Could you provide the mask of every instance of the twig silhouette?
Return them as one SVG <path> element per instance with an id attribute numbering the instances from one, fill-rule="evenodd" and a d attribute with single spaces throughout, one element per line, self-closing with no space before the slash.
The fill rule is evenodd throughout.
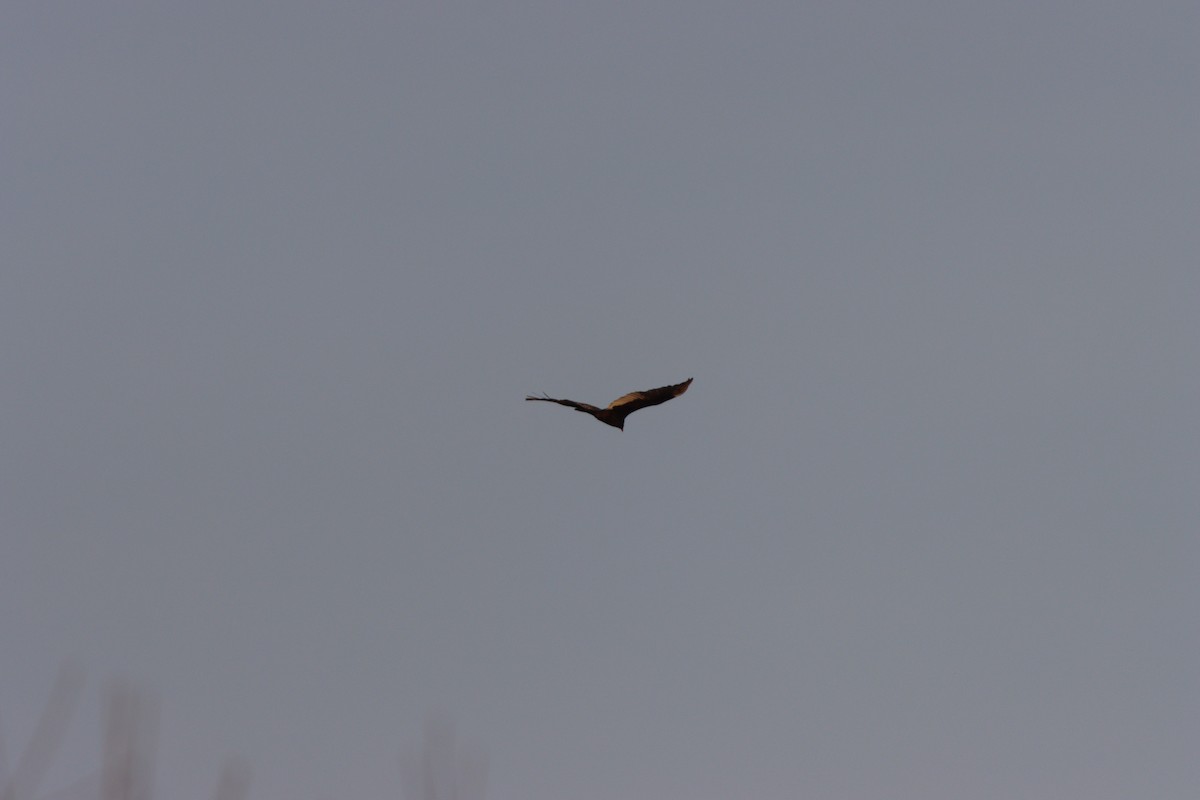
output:
<path id="1" fill-rule="evenodd" d="M 214 795 L 214 800 L 244 800 L 248 794 L 251 772 L 249 765 L 240 759 L 227 760 L 224 767 Z"/>
<path id="2" fill-rule="evenodd" d="M 464 751 L 457 746 L 452 722 L 445 718 L 432 716 L 425 721 L 423 747 L 419 756 L 401 756 L 401 774 L 405 796 L 414 800 L 483 800 L 486 792 L 487 758 L 483 753 Z"/>
<path id="3" fill-rule="evenodd" d="M 66 665 L 60 669 L 42 714 L 26 747 L 14 765 L 10 776 L 4 771 L 0 772 L 0 800 L 22 800 L 33 797 L 49 769 L 52 765 L 75 710 L 83 684 L 83 673 L 76 665 Z"/>
<path id="4" fill-rule="evenodd" d="M 10 772 L 5 754 L 0 746 L 0 800 L 151 800 L 158 725 L 157 703 L 145 693 L 124 682 L 114 682 L 109 690 L 102 729 L 102 765 L 100 771 L 49 794 L 40 794 L 38 789 L 54 761 L 79 699 L 83 684 L 83 673 L 77 666 L 67 665 L 61 669 L 33 734 Z M 213 796 L 215 800 L 246 800 L 252 770 L 242 759 L 229 759 L 224 766 Z"/>
<path id="5" fill-rule="evenodd" d="M 143 693 L 122 682 L 114 682 L 110 690 L 103 727 L 103 800 L 150 800 L 152 792 L 153 769 L 157 737 L 157 705 Z"/>

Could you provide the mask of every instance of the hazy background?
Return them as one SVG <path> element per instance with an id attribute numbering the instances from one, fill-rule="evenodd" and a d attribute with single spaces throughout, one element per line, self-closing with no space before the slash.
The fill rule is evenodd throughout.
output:
<path id="1" fill-rule="evenodd" d="M 0 36 L 0 711 L 10 765 L 30 735 L 60 664 L 73 657 L 88 675 L 80 711 L 45 791 L 96 770 L 105 681 L 123 675 L 160 698 L 158 798 L 209 798 L 228 754 L 253 765 L 252 798 L 397 798 L 402 790 L 396 755 L 418 744 L 426 714 L 443 714 L 490 759 L 489 797 L 508 800 L 716 798 L 1179 800 L 1200 786 L 1200 225 L 1200 8 L 1193 2 L 1018 2 L 8 3 Z M 564 408 L 522 402 L 533 391 L 594 403 L 695 376 L 685 397 L 631 417 L 624 434 Z"/>

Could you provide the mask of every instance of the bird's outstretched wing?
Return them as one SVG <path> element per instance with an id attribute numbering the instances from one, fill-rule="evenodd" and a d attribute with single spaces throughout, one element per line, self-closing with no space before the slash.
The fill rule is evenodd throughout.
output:
<path id="1" fill-rule="evenodd" d="M 566 399 L 558 399 L 547 396 L 527 396 L 526 400 L 550 402 L 566 406 L 591 415 L 603 423 L 623 430 L 625 418 L 630 414 L 642 408 L 663 403 L 684 393 L 692 382 L 690 378 L 682 383 L 649 390 L 630 393 L 619 398 L 603 409 Z"/>
<path id="2" fill-rule="evenodd" d="M 524 399 L 528 401 L 540 401 L 556 403 L 562 405 L 573 408 L 581 412 L 593 414 L 601 410 L 597 407 L 567 399 L 557 399 L 545 395 L 541 396 L 528 396 Z"/>
<path id="3" fill-rule="evenodd" d="M 638 391 L 627 394 L 613 401 L 607 408 L 621 412 L 624 416 L 643 408 L 663 403 L 686 392 L 693 379 L 689 379 L 679 384 L 666 386 L 644 391 Z"/>

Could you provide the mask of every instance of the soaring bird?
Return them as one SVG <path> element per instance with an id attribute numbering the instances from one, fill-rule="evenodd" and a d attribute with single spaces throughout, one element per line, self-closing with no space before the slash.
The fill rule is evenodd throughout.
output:
<path id="1" fill-rule="evenodd" d="M 594 406 L 565 399 L 557 399 L 546 396 L 526 396 L 526 401 L 541 401 L 557 403 L 591 415 L 602 422 L 622 430 L 627 416 L 637 410 L 663 403 L 686 392 L 693 379 L 689 379 L 681 383 L 644 391 L 636 391 L 625 395 L 615 400 L 605 408 L 599 408 Z"/>

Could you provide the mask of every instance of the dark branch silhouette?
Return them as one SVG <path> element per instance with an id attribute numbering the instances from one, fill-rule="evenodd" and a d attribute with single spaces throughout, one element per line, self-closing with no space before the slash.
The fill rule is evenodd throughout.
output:
<path id="1" fill-rule="evenodd" d="M 637 410 L 663 403 L 686 392 L 693 379 L 689 379 L 681 383 L 644 391 L 636 391 L 625 395 L 612 402 L 605 408 L 598 407 L 565 399 L 558 399 L 545 396 L 527 396 L 526 401 L 540 401 L 557 403 L 591 415 L 600 421 L 622 430 L 627 416 Z"/>

